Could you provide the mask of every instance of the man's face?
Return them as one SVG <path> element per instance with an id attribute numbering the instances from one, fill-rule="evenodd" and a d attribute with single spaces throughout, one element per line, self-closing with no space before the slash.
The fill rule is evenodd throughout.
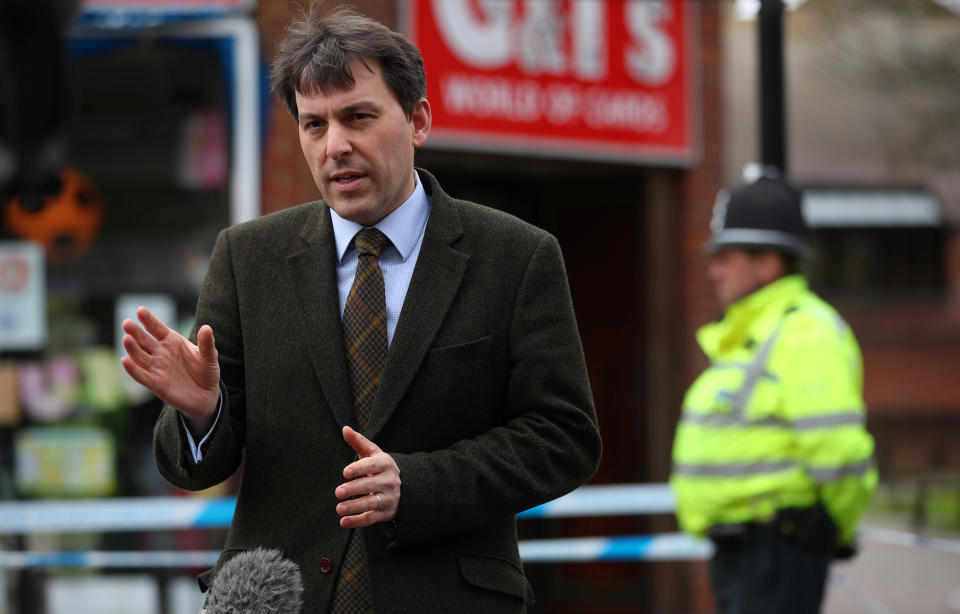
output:
<path id="1" fill-rule="evenodd" d="M 720 250 L 710 255 L 707 270 L 707 277 L 712 284 L 715 295 L 724 308 L 764 286 L 776 279 L 780 272 L 779 256 L 773 252 L 752 253 L 742 249 L 732 248 Z"/>
<path id="2" fill-rule="evenodd" d="M 379 61 L 367 59 L 367 66 L 355 59 L 350 66 L 356 81 L 352 89 L 310 94 L 296 93 L 300 143 L 309 168 L 325 201 L 339 216 L 365 226 L 373 226 L 402 204 L 412 193 L 415 183 L 413 172 L 414 148 L 425 142 L 431 125 L 431 113 L 427 99 L 421 99 L 414 108 L 413 118 L 408 119 L 383 78 Z"/>

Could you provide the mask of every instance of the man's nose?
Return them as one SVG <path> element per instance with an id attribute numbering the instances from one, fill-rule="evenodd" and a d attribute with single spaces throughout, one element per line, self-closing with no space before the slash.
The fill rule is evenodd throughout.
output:
<path id="1" fill-rule="evenodd" d="M 326 146 L 327 152 L 327 156 L 337 161 L 352 151 L 352 147 L 348 134 L 341 126 L 329 125 L 327 133 L 327 141 Z"/>

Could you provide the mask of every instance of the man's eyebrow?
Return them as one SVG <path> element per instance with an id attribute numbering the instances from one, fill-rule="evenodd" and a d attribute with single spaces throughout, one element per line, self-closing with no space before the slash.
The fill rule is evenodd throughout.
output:
<path id="1" fill-rule="evenodd" d="M 339 111 L 340 114 L 348 114 L 362 110 L 379 110 L 380 106 L 377 102 L 373 101 L 362 100 L 343 107 Z"/>
<path id="2" fill-rule="evenodd" d="M 375 101 L 371 100 L 362 100 L 350 104 L 337 110 L 336 115 L 348 115 L 360 111 L 369 110 L 378 111 L 381 109 L 381 105 Z M 323 115 L 306 111 L 302 111 L 298 113 L 297 121 L 301 122 L 304 120 L 325 120 Z"/>
<path id="3" fill-rule="evenodd" d="M 307 112 L 298 112 L 297 119 L 298 123 L 306 119 L 309 120 L 322 119 L 322 117 L 318 114 Z"/>

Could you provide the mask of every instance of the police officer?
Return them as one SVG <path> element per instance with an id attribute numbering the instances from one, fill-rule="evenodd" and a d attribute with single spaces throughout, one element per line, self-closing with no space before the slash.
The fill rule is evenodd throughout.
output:
<path id="1" fill-rule="evenodd" d="M 719 614 L 814 613 L 820 610 L 830 560 L 842 553 L 851 554 L 856 523 L 876 488 L 877 474 L 873 460 L 873 441 L 864 426 L 861 353 L 852 331 L 834 309 L 810 291 L 799 265 L 811 255 L 801 208 L 801 193 L 782 179 L 767 175 L 752 183 L 719 194 L 714 208 L 707 274 L 724 311 L 723 319 L 700 328 L 696 339 L 711 363 L 687 391 L 674 441 L 671 483 L 677 502 L 677 515 L 681 528 L 697 536 L 709 536 L 716 547 L 709 571 Z"/>

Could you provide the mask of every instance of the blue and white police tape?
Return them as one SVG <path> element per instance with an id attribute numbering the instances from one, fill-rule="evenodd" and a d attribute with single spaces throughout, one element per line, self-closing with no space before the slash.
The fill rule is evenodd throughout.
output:
<path id="1" fill-rule="evenodd" d="M 591 537 L 523 540 L 518 543 L 522 560 L 526 563 L 628 562 L 704 560 L 712 556 L 713 546 L 708 540 L 697 539 L 681 533 L 604 537 Z M 214 566 L 220 551 L 99 551 L 75 552 L 0 551 L 0 567 L 9 569 L 49 567 L 56 568 L 200 568 Z M 864 527 L 860 533 L 861 539 L 902 546 L 932 548 L 947 552 L 960 553 L 960 540 L 926 537 L 900 531 Z"/>
<path id="2" fill-rule="evenodd" d="M 92 500 L 0 502 L 0 535 L 85 532 L 145 531 L 227 528 L 230 524 L 236 503 L 233 497 L 208 498 L 204 497 L 142 497 Z M 674 499 L 667 484 L 624 484 L 620 485 L 587 485 L 555 500 L 519 513 L 518 518 L 550 518 L 653 514 L 669 514 L 674 512 Z M 572 552 L 592 552 L 591 556 L 602 554 L 608 560 L 638 560 L 630 553 L 649 552 L 651 556 L 659 556 L 658 542 L 646 542 L 644 537 L 612 538 L 582 538 L 575 542 L 551 540 L 530 543 L 524 557 L 537 557 L 553 548 L 573 548 Z M 960 553 L 960 540 L 943 539 L 880 528 L 862 527 L 859 534 L 862 540 Z M 664 551 L 671 552 L 680 546 L 675 544 Z"/>
<path id="3" fill-rule="evenodd" d="M 666 534 L 608 537 L 564 538 L 521 541 L 519 545 L 521 558 L 526 563 L 567 562 L 597 562 L 668 561 L 696 560 L 709 558 L 713 551 L 713 545 L 707 540 L 700 540 L 682 533 L 668 533 Z"/>
<path id="4" fill-rule="evenodd" d="M 91 500 L 10 502 L 0 504 L 0 535 L 52 533 L 136 531 L 144 530 L 207 529 L 228 527 L 231 521 L 235 506 L 235 499 L 231 497 L 216 498 L 194 497 L 147 497 Z"/>
<path id="5" fill-rule="evenodd" d="M 215 565 L 220 554 L 218 551 L 29 551 L 0 551 L 0 569 L 51 568 L 90 568 L 94 569 L 149 568 L 208 568 Z"/>
<path id="6" fill-rule="evenodd" d="M 590 485 L 584 486 L 556 499 L 518 514 L 519 518 L 574 517 L 589 517 L 646 514 L 672 514 L 675 509 L 675 501 L 668 484 L 621 484 L 619 485 Z"/>
<path id="7" fill-rule="evenodd" d="M 0 534 L 18 534 L 125 531 L 223 528 L 230 525 L 236 501 L 231 497 L 216 498 L 194 497 L 142 497 L 91 500 L 8 502 L 0 504 Z M 622 485 L 587 485 L 555 500 L 519 513 L 520 518 L 588 517 L 641 514 L 673 513 L 674 508 L 673 498 L 667 484 L 626 484 Z"/>
<path id="8" fill-rule="evenodd" d="M 667 561 L 693 560 L 709 558 L 713 547 L 707 542 L 681 534 L 647 535 L 613 537 L 569 538 L 521 541 L 519 545 L 521 557 L 525 563 Z M 214 566 L 220 553 L 216 551 L 100 551 L 73 552 L 0 551 L 0 568 L 200 568 Z"/>

